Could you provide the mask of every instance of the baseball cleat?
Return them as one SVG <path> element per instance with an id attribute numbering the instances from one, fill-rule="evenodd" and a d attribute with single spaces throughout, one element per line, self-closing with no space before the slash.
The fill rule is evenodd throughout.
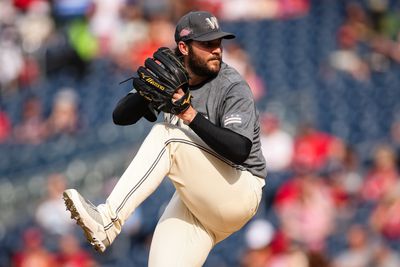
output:
<path id="1" fill-rule="evenodd" d="M 82 197 L 75 189 L 68 189 L 63 192 L 63 197 L 67 210 L 69 210 L 71 214 L 71 218 L 75 220 L 76 222 L 83 230 L 86 238 L 96 251 L 100 252 L 104 252 L 110 244 L 105 232 L 102 217 L 96 206 L 95 206 L 87 200 Z"/>

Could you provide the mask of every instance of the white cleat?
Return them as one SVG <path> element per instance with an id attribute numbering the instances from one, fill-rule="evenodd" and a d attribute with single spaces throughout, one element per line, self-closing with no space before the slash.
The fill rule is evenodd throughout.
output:
<path id="1" fill-rule="evenodd" d="M 73 189 L 68 189 L 63 192 L 63 197 L 67 210 L 69 210 L 71 214 L 71 218 L 75 220 L 78 225 L 83 229 L 85 236 L 95 250 L 103 253 L 110 244 L 105 231 L 102 217 L 96 206 L 91 203 L 80 195 L 77 190 Z"/>

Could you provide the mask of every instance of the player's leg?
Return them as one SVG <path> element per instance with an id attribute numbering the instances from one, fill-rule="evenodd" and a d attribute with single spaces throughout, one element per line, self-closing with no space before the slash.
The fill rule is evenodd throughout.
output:
<path id="1" fill-rule="evenodd" d="M 202 266 L 215 243 L 214 238 L 195 217 L 180 199 L 179 194 L 175 193 L 164 212 L 157 225 L 153 237 L 150 250 L 149 263 L 149 267 L 171 266 L 176 267 L 193 267 Z"/>
<path id="2" fill-rule="evenodd" d="M 249 172 L 240 170 L 212 150 L 193 132 L 168 124 L 159 124 L 154 126 L 140 148 L 132 162 L 123 174 L 104 204 L 99 206 L 99 210 L 101 211 L 106 222 L 105 227 L 109 240 L 113 241 L 120 232 L 123 224 L 130 215 L 160 184 L 166 175 L 170 178 L 185 204 L 195 216 L 211 229 L 216 232 L 232 233 L 242 227 L 256 212 L 261 196 L 261 189 L 265 180 L 255 177 Z"/>
<path id="3" fill-rule="evenodd" d="M 174 185 L 182 200 L 189 209 L 204 226 L 215 235 L 217 243 L 242 227 L 256 212 L 261 199 L 262 189 L 265 183 L 264 179 L 254 176 L 248 171 L 242 170 L 228 162 L 210 149 L 198 137 L 191 132 L 186 133 L 187 139 L 174 138 L 173 142 L 170 149 L 173 156 L 173 161 L 168 175 Z M 180 136 L 177 132 L 174 136 Z"/>
<path id="4" fill-rule="evenodd" d="M 233 167 L 211 150 L 192 132 L 167 124 L 156 124 L 145 140 L 132 162 L 122 176 L 108 198 L 105 204 L 94 207 L 81 198 L 77 192 L 73 190 L 65 192 L 66 204 L 72 215 L 83 229 L 90 242 L 99 250 L 104 251 L 105 247 L 114 240 L 121 230 L 122 225 L 138 205 L 144 201 L 159 185 L 165 176 L 169 175 L 186 205 L 203 223 L 208 222 L 208 227 L 213 227 L 214 231 L 231 232 L 237 230 L 254 214 L 258 204 L 261 190 L 261 178 L 256 178 L 246 171 L 241 171 Z M 107 240 L 100 242 L 96 242 L 103 237 L 106 232 Z M 98 221 L 99 215 L 103 222 Z"/>
<path id="5" fill-rule="evenodd" d="M 96 207 L 87 200 L 82 197 L 75 189 L 69 189 L 64 192 L 64 198 L 67 209 L 71 211 L 71 216 L 83 230 L 86 237 L 96 250 L 103 252 L 113 241 L 120 232 L 124 223 L 139 204 L 143 202 L 160 184 L 170 169 L 170 155 L 165 142 L 168 138 L 168 126 L 163 124 L 156 124 L 145 139 L 133 160 L 120 178 L 107 199 L 106 203 Z"/>

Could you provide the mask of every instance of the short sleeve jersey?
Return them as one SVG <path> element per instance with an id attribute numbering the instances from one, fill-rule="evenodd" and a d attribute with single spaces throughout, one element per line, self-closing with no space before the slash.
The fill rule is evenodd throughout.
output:
<path id="1" fill-rule="evenodd" d="M 259 135 L 260 129 L 259 117 L 251 90 L 248 84 L 236 70 L 223 62 L 218 76 L 198 87 L 190 88 L 193 96 L 192 100 L 192 104 L 195 109 L 217 126 L 229 129 L 249 139 L 252 143 L 251 151 L 249 156 L 242 165 L 246 169 L 254 175 L 260 177 L 265 178 L 266 174 L 266 167 L 265 160 L 262 153 Z"/>

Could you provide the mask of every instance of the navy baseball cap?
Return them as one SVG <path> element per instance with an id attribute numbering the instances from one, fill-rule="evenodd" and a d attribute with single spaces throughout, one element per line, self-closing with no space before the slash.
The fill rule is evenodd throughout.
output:
<path id="1" fill-rule="evenodd" d="M 231 39 L 235 38 L 235 34 L 225 32 L 220 29 L 218 21 L 216 17 L 210 13 L 206 11 L 192 11 L 183 16 L 178 22 L 176 27 L 175 34 L 175 40 L 177 44 L 180 41 L 186 41 L 190 40 L 201 41 L 210 41 L 221 38 L 227 39 Z"/>

